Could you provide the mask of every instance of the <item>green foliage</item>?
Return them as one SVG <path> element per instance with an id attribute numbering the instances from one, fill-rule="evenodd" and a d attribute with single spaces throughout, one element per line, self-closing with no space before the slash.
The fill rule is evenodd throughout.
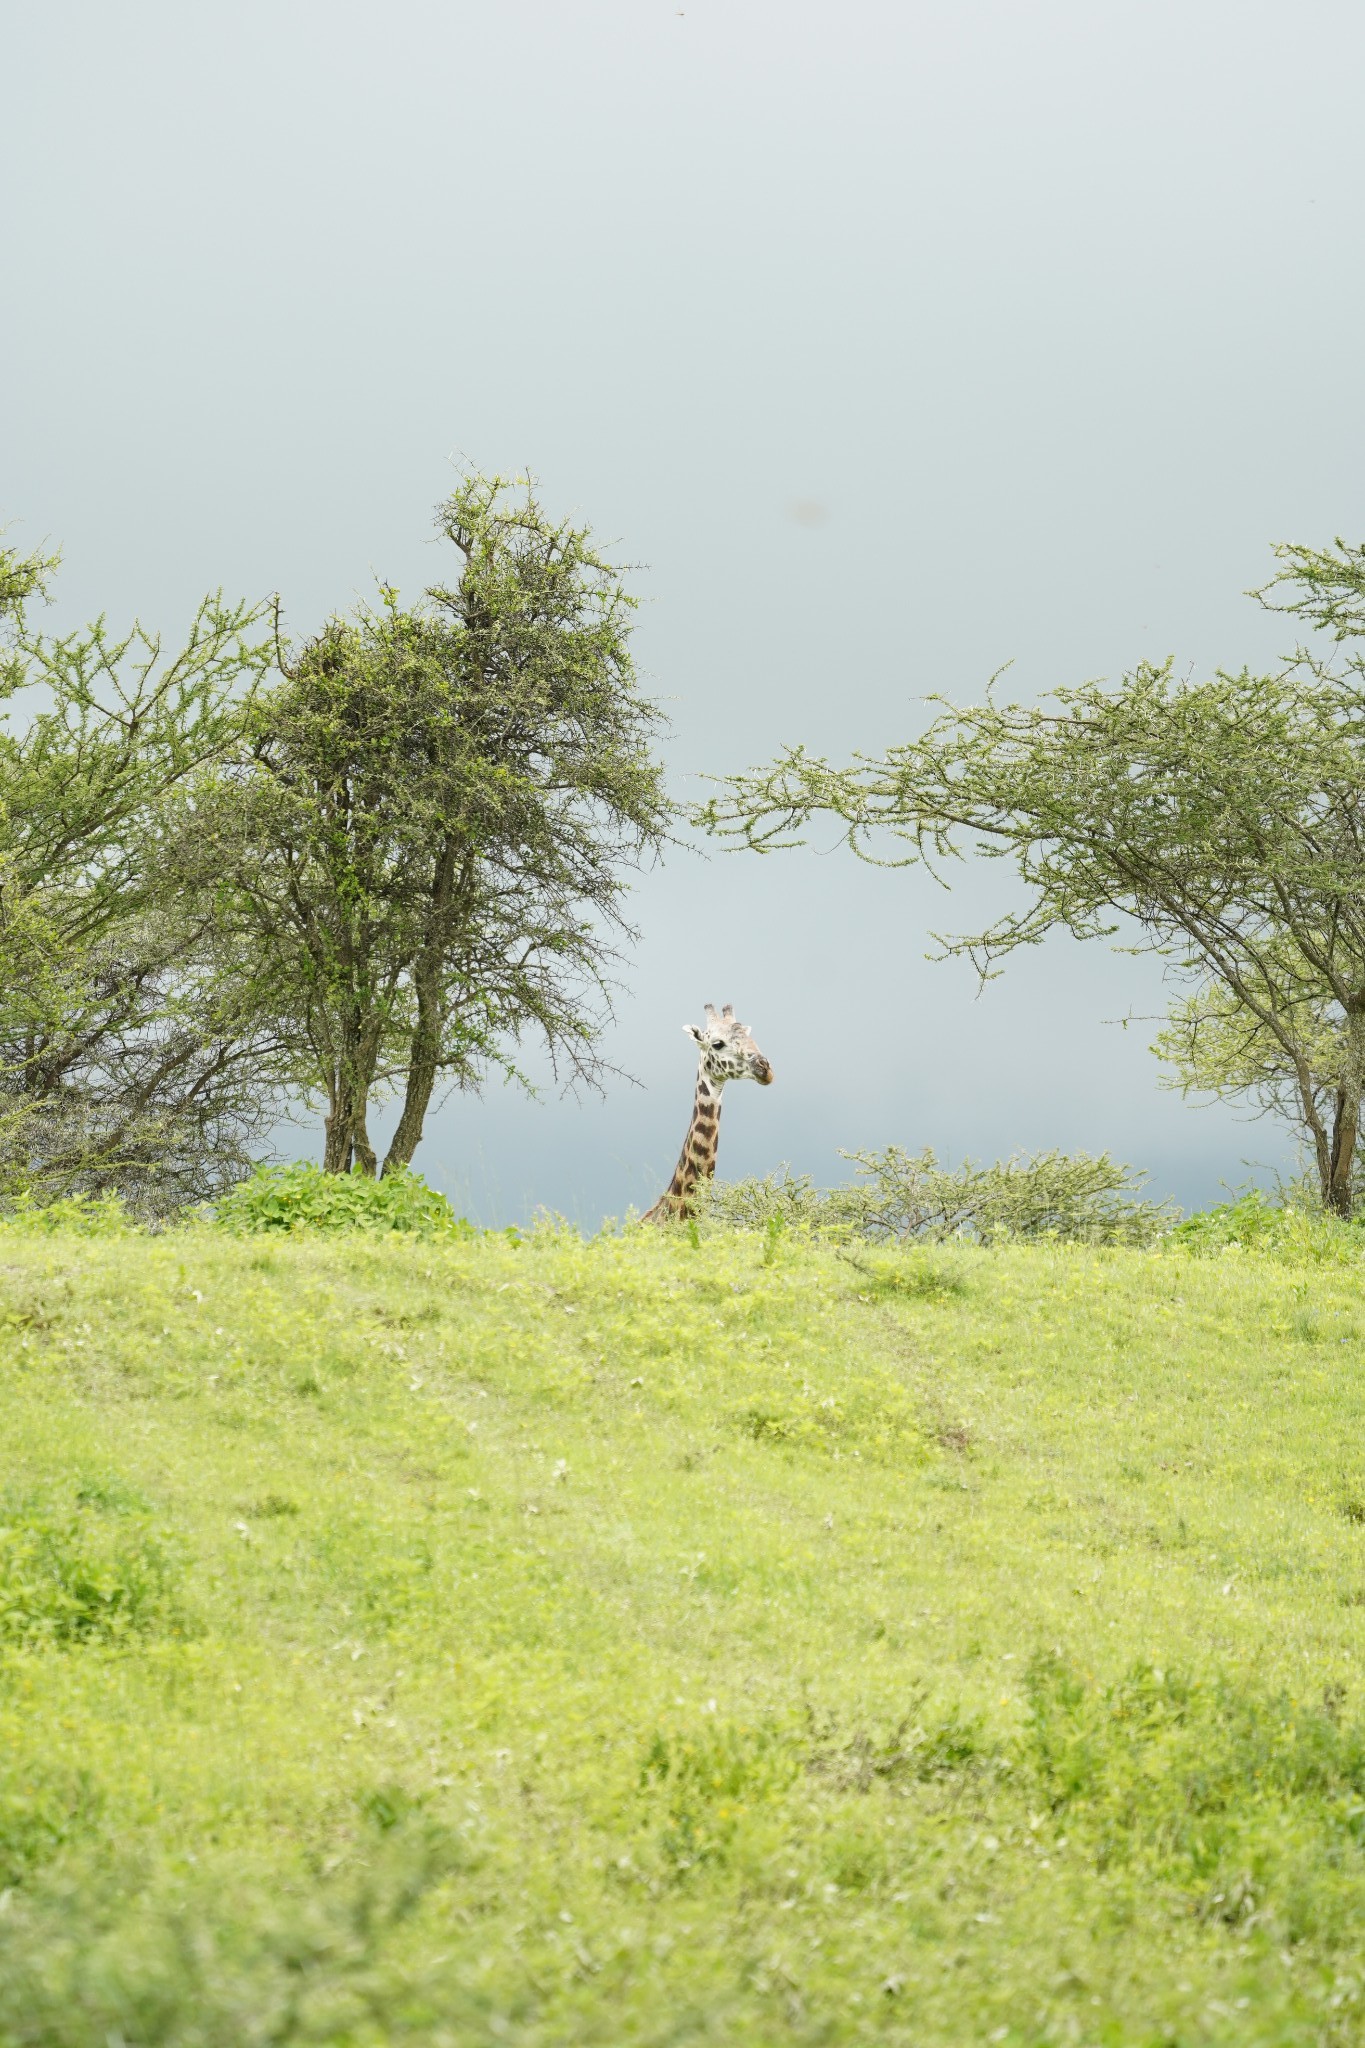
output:
<path id="1" fill-rule="evenodd" d="M 111 1644 L 177 1625 L 181 1615 L 177 1602 L 180 1567 L 176 1549 L 145 1515 L 127 1512 L 99 1513 L 100 1503 L 88 1495 L 71 1508 L 41 1500 L 0 1504 L 0 1643 Z"/>
<path id="2" fill-rule="evenodd" d="M 862 1182 L 839 1195 L 837 1206 L 863 1237 L 885 1241 L 1011 1238 L 1025 1240 L 1048 1237 L 1088 1244 L 1145 1244 L 1154 1241 L 1172 1220 L 1169 1206 L 1141 1200 L 1139 1191 L 1146 1177 L 1105 1155 L 1065 1154 L 1055 1151 L 978 1166 L 969 1160 L 954 1168 L 941 1166 L 930 1148 L 915 1156 L 894 1147 L 846 1154 L 856 1165 Z"/>
<path id="3" fill-rule="evenodd" d="M 699 1181 L 690 1198 L 702 1219 L 715 1226 L 730 1230 L 769 1232 L 829 1227 L 830 1221 L 826 1199 L 809 1175 L 795 1173 L 785 1163 L 765 1176 L 729 1181 L 717 1179 Z"/>
<path id="4" fill-rule="evenodd" d="M 1331 1684 L 1316 1698 L 1277 1692 L 1221 1674 L 1209 1679 L 1140 1662 L 1101 1685 L 1082 1678 L 1052 1653 L 1039 1652 L 1027 1671 L 1029 1719 L 1011 1762 L 1056 1827 L 1082 1835 L 1099 1871 L 1134 1863 L 1146 1879 L 1181 1883 L 1199 1917 L 1239 1929 L 1254 1923 L 1287 1877 L 1292 1885 L 1307 1844 L 1292 1837 L 1307 1821 L 1315 1852 L 1337 1861 L 1344 1837 L 1358 1851 L 1365 1843 L 1365 1724 L 1356 1712 L 1344 1714 L 1345 1689 Z M 1278 1833 L 1285 1844 L 1278 1856 L 1271 1847 Z M 1287 1932 L 1296 1937 L 1291 1904 Z"/>
<path id="5" fill-rule="evenodd" d="M 59 564 L 56 556 L 22 555 L 16 550 L 0 546 L 0 626 L 22 629 L 26 604 L 33 598 L 45 596 L 47 582 Z M 9 680 L 12 672 L 8 668 L 4 651 L 0 651 L 0 688 Z"/>
<path id="6" fill-rule="evenodd" d="M 88 1774 L 78 1767 L 55 1773 L 32 1765 L 26 1758 L 21 1768 L 15 1769 L 16 1758 L 0 1758 L 0 1885 L 11 1888 L 58 1855 L 68 1844 L 77 1842 L 97 1824 L 103 1803 Z"/>
<path id="7" fill-rule="evenodd" d="M 1319 1111 L 1330 1116 L 1330 1096 L 1349 1080 L 1351 1051 L 1349 1035 L 1331 1003 L 1303 1001 L 1296 1013 L 1295 1040 L 1306 1057 L 1303 1070 L 1275 1034 L 1216 982 L 1204 981 L 1174 1003 L 1151 1049 L 1171 1068 L 1170 1086 L 1223 1099 L 1249 1099 L 1257 1109 L 1291 1123 L 1303 1123 L 1299 1092 L 1306 1077 Z"/>
<path id="8" fill-rule="evenodd" d="M 516 1048 L 526 1034 L 539 1038 L 569 1077 L 590 1081 L 602 1072 L 596 1034 L 608 996 L 630 870 L 659 847 L 671 814 L 652 746 L 659 715 L 639 692 L 628 645 L 633 600 L 586 530 L 544 514 L 529 485 L 470 476 L 440 509 L 437 522 L 456 554 L 458 577 L 409 610 L 386 585 L 378 607 L 337 620 L 283 661 L 281 681 L 257 702 L 241 758 L 193 792 L 202 887 L 215 889 L 221 917 L 270 990 L 269 1011 L 287 1025 L 304 1085 L 326 1104 L 326 1169 L 377 1171 L 366 1120 L 373 1095 L 397 1091 L 403 1104 L 383 1170 L 411 1163 L 435 1089 L 477 1086 L 491 1067 L 516 1075 Z"/>
<path id="9" fill-rule="evenodd" d="M 400 1231 L 453 1238 L 476 1236 L 473 1226 L 456 1216 L 445 1197 L 414 1173 L 399 1169 L 376 1181 L 360 1174 L 330 1175 L 314 1164 L 302 1162 L 259 1169 L 217 1202 L 213 1217 L 220 1227 L 236 1234 L 321 1230 Z"/>
<path id="10" fill-rule="evenodd" d="M 668 1873 L 675 1878 L 706 1865 L 727 1861 L 746 1816 L 778 1801 L 800 1774 L 803 1764 L 802 1746 L 780 1727 L 711 1720 L 691 1729 L 674 1733 L 656 1732 L 647 1749 L 641 1772 L 641 1789 L 647 1793 L 657 1787 L 662 1792 L 659 1845 Z"/>
<path id="11" fill-rule="evenodd" d="M 1323 1211 L 1316 1205 L 1290 1199 L 1274 1199 L 1263 1190 L 1251 1189 L 1234 1200 L 1184 1219 L 1170 1232 L 1170 1243 L 1183 1251 L 1198 1254 L 1237 1251 L 1261 1253 L 1294 1263 L 1355 1263 L 1365 1254 L 1365 1224 L 1359 1219 L 1349 1221 Z"/>
<path id="12" fill-rule="evenodd" d="M 956 1167 L 942 1166 L 930 1148 L 915 1156 L 894 1145 L 881 1150 L 845 1153 L 858 1169 L 859 1181 L 820 1192 L 809 1178 L 782 1167 L 765 1177 L 711 1185 L 699 1194 L 699 1208 L 714 1223 L 729 1229 L 795 1228 L 885 1243 L 1054 1239 L 1079 1243 L 1144 1245 L 1155 1242 L 1174 1220 L 1172 1205 L 1141 1199 L 1144 1176 L 1107 1156 L 1051 1152 L 979 1166 L 967 1159 Z"/>
<path id="13" fill-rule="evenodd" d="M 1029 900 L 978 933 L 943 941 L 989 976 L 1012 951 L 1062 929 L 1079 938 L 1116 935 L 1132 919 L 1144 945 L 1168 958 L 1195 986 L 1195 1011 L 1216 1011 L 1223 1025 L 1214 1063 L 1219 1092 L 1247 1090 L 1310 1134 L 1323 1204 L 1348 1214 L 1365 1070 L 1365 873 L 1358 854 L 1365 832 L 1365 725 L 1361 717 L 1365 657 L 1354 649 L 1365 626 L 1360 550 L 1339 544 L 1332 551 L 1280 548 L 1281 572 L 1261 599 L 1332 635 L 1327 656 L 1306 648 L 1272 676 L 1219 671 L 1208 681 L 1178 679 L 1172 663 L 1143 663 L 1118 683 L 1059 689 L 1047 704 L 987 702 L 965 709 L 934 697 L 935 716 L 922 735 L 841 769 L 796 747 L 768 768 L 739 777 L 697 814 L 704 825 L 763 851 L 790 842 L 816 814 L 838 818 L 854 851 L 885 864 L 938 863 L 969 848 L 1013 862 Z M 1173 1028 L 1183 1075 L 1200 1066 L 1193 1015 L 1178 1012 Z"/>
<path id="14" fill-rule="evenodd" d="M 969 1282 L 960 1262 L 932 1256 L 918 1251 L 912 1255 L 858 1257 L 846 1252 L 847 1263 L 860 1277 L 861 1287 L 868 1290 L 871 1298 L 882 1296 L 922 1301 L 932 1301 L 967 1294 Z"/>
<path id="15" fill-rule="evenodd" d="M 1283 1207 L 1263 1190 L 1252 1188 L 1231 1202 L 1217 1205 L 1183 1219 L 1170 1233 L 1173 1244 L 1190 1251 L 1217 1251 L 1234 1245 L 1242 1249 L 1260 1249 L 1276 1240 L 1284 1228 L 1286 1213 Z"/>
<path id="16" fill-rule="evenodd" d="M 1314 1117 L 1324 1130 L 1334 1124 L 1339 1101 L 1350 1100 L 1356 1055 L 1350 1031 L 1332 1001 L 1304 999 L 1295 1012 L 1295 1048 L 1292 1055 L 1271 1030 L 1216 983 L 1204 982 L 1175 1002 L 1151 1048 L 1171 1070 L 1167 1084 L 1185 1093 L 1250 1103 L 1257 1114 L 1268 1115 L 1311 1136 Z M 1338 1178 L 1351 1201 L 1335 1204 L 1338 1214 L 1354 1208 L 1365 1188 L 1365 1151 L 1356 1145 L 1348 1161 L 1338 1160 Z M 1320 1174 L 1314 1174 L 1311 1193 L 1307 1183 L 1295 1191 L 1300 1206 L 1321 1200 Z"/>
<path id="17" fill-rule="evenodd" d="M 125 1234 L 135 1226 L 119 1196 L 113 1192 L 98 1196 L 81 1194 L 39 1203 L 25 1190 L 18 1193 L 0 1213 L 0 1231 L 44 1235 L 108 1236 Z"/>
<path id="18" fill-rule="evenodd" d="M 114 1876 L 87 1896 L 85 1922 L 77 1930 L 41 1895 L 32 1903 L 23 1891 L 11 1903 L 14 1936 L 0 1953 L 0 1995 L 16 2001 L 0 2024 L 4 2048 L 87 2048 L 91 2040 L 136 2042 L 139 2048 L 272 2048 L 360 2041 L 375 2044 L 443 2035 L 410 2026 L 415 2013 L 433 2029 L 452 2016 L 471 2026 L 484 2017 L 483 2000 L 443 1985 L 439 2016 L 430 2003 L 428 1986 L 408 1986 L 392 1958 L 421 1916 L 429 1918 L 471 1860 L 457 1834 L 406 1816 L 385 1830 L 378 1819 L 386 1797 L 381 1791 L 364 1819 L 354 1858 L 342 1857 L 311 1883 L 306 1900 L 244 1877 L 234 1888 L 231 1914 L 190 1867 L 177 1901 L 166 1895 L 139 1912 L 118 1897 L 119 1882 L 136 1898 L 144 1874 L 112 1857 Z M 39 1854 L 47 1841 L 77 1846 L 101 1816 L 80 1802 L 79 1793 L 63 1804 L 49 1794 L 49 1830 L 33 1825 L 29 1836 Z"/>
<path id="19" fill-rule="evenodd" d="M 790 1374 L 764 1384 L 750 1384 L 742 1398 L 731 1401 L 722 1412 L 729 1425 L 756 1442 L 894 1464 L 917 1460 L 925 1448 L 925 1426 L 917 1402 L 907 1392 L 887 1385 L 879 1376 L 851 1374 L 837 1392 L 822 1392 L 804 1378 L 799 1385 Z"/>
<path id="20" fill-rule="evenodd" d="M 0 610 L 12 613 L 13 630 L 0 667 L 0 700 L 26 692 L 21 716 L 0 737 L 0 1202 L 25 1192 L 38 1202 L 117 1191 L 142 1214 L 160 1214 L 215 1192 L 240 1172 L 276 1110 L 273 1031 L 239 958 L 224 952 L 203 895 L 186 886 L 178 797 L 184 783 L 237 744 L 247 701 L 270 657 L 256 634 L 260 611 L 211 597 L 200 606 L 183 647 L 173 654 L 139 624 L 120 637 L 99 620 L 82 631 L 50 639 L 27 629 L 22 606 L 50 565 L 0 553 Z"/>

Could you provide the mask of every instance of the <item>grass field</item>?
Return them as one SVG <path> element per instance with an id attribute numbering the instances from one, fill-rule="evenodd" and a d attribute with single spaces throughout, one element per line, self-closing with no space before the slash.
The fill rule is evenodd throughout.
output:
<path id="1" fill-rule="evenodd" d="M 872 1255 L 860 1266 L 790 1238 L 729 1238 L 237 1239 L 200 1227 L 159 1238 L 0 1232 L 0 2041 L 4 2047 L 442 2043 L 1341 2043 L 1365 2039 L 1365 1303 L 1358 1265 L 1029 1247 Z"/>

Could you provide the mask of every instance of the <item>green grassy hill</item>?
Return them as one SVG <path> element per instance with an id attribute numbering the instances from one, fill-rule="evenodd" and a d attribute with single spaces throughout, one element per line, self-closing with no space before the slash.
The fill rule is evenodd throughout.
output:
<path id="1" fill-rule="evenodd" d="M 449 2044 L 1358 2042 L 1365 2034 L 1365 1310 L 1360 1269 L 1230 1255 L 1018 1249 L 871 1257 L 862 1268 L 789 1239 L 613 1240 L 235 1239 L 201 1228 L 157 1238 L 0 1232 L 0 2044 Z"/>

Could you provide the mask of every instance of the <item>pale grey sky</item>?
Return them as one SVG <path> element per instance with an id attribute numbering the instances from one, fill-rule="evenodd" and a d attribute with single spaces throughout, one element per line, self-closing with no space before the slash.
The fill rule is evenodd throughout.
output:
<path id="1" fill-rule="evenodd" d="M 1287 636 L 1239 593 L 1265 576 L 1272 539 L 1361 538 L 1365 12 L 1351 0 L 839 0 L 385 0 L 11 1 L 0 9 L 0 172 L 7 240 L 0 340 L 0 514 L 16 537 L 64 546 L 56 625 L 102 610 L 179 626 L 204 587 L 280 592 L 300 633 L 386 575 L 414 593 L 440 569 L 428 521 L 458 459 L 537 471 L 550 505 L 580 511 L 643 570 L 638 653 L 671 718 L 678 790 L 800 739 L 833 751 L 878 747 L 909 728 L 928 689 L 967 699 L 1005 659 L 1027 694 L 1171 653 L 1198 667 L 1270 660 Z M 1161 1093 L 1145 1032 L 1105 1021 L 1162 1001 L 1152 966 L 1061 941 L 1019 962 L 979 1000 L 968 968 L 924 961 L 929 929 L 968 922 L 998 899 L 1002 870 L 965 871 L 950 901 L 926 881 L 818 856 L 673 858 L 637 891 L 640 944 L 610 1050 L 645 1083 L 583 1105 L 494 1095 L 443 1110 L 417 1163 L 489 1222 L 547 1204 L 586 1220 L 653 1199 L 669 1173 L 689 1107 L 691 1062 L 680 1028 L 706 1000 L 733 1001 L 774 1063 L 778 1086 L 731 1092 L 720 1170 L 761 1171 L 783 1159 L 831 1179 L 838 1146 L 931 1143 L 955 1158 L 1057 1144 L 1116 1150 L 1189 1205 L 1285 1149 L 1271 1129 Z"/>

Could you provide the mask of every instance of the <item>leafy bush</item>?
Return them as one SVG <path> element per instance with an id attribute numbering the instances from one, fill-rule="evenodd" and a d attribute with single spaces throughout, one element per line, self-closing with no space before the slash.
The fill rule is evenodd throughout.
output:
<path id="1" fill-rule="evenodd" d="M 1160 1235 L 1174 1218 L 1168 1205 L 1143 1201 L 1139 1192 L 1146 1177 L 1103 1154 L 1049 1152 L 978 1166 L 966 1159 L 957 1169 L 941 1166 L 931 1148 L 913 1156 L 894 1146 L 881 1151 L 845 1153 L 856 1165 L 862 1183 L 836 1193 L 837 1204 L 862 1235 L 875 1240 L 973 1238 L 978 1240 L 1055 1238 L 1093 1244 L 1147 1244 Z"/>
<path id="2" fill-rule="evenodd" d="M 1186 1218 L 1170 1231 L 1170 1242 L 1183 1250 L 1204 1255 L 1240 1251 L 1315 1263 L 1355 1263 L 1365 1250 L 1365 1217 L 1348 1222 L 1312 1204 L 1304 1204 L 1291 1189 L 1288 1200 L 1275 1200 L 1263 1190 L 1251 1189 L 1233 1200 Z"/>
<path id="3" fill-rule="evenodd" d="M 175 1596 L 180 1564 L 167 1542 L 144 1515 L 121 1515 L 115 1520 L 85 1508 L 28 1503 L 0 1513 L 0 1639 L 31 1644 L 113 1643 L 172 1624 L 178 1612 Z"/>
<path id="4" fill-rule="evenodd" d="M 13 1199 L 0 1213 L 0 1229 L 35 1234 L 61 1233 L 88 1236 L 116 1236 L 125 1234 L 135 1227 L 116 1193 L 99 1196 L 77 1195 L 39 1205 L 26 1191 Z"/>
<path id="5" fill-rule="evenodd" d="M 712 1181 L 701 1184 L 692 1198 L 702 1217 L 728 1229 L 765 1231 L 772 1227 L 828 1227 L 833 1221 L 828 1208 L 829 1198 L 819 1192 L 808 1175 L 794 1174 L 785 1162 L 770 1174 L 731 1182 Z"/>
<path id="6" fill-rule="evenodd" d="M 1231 1202 L 1217 1205 L 1183 1219 L 1171 1232 L 1171 1241 L 1190 1251 L 1213 1251 L 1236 1245 L 1244 1249 L 1259 1248 L 1282 1231 L 1285 1211 L 1262 1190 L 1253 1189 Z"/>
<path id="7" fill-rule="evenodd" d="M 941 1165 L 931 1148 L 914 1156 L 895 1146 L 842 1154 L 856 1165 L 860 1180 L 820 1193 L 808 1178 L 783 1167 L 768 1177 L 715 1186 L 702 1198 L 703 1213 L 724 1228 L 763 1228 L 773 1219 L 842 1236 L 889 1243 L 1048 1238 L 1099 1245 L 1147 1245 L 1169 1230 L 1176 1214 L 1170 1205 L 1140 1198 L 1145 1176 L 1107 1156 L 1051 1152 L 979 1166 L 966 1159 L 956 1168 Z"/>
<path id="8" fill-rule="evenodd" d="M 217 1203 L 213 1218 L 219 1226 L 236 1234 L 303 1230 L 341 1230 L 394 1231 L 469 1238 L 477 1234 L 471 1225 L 456 1216 L 445 1197 L 414 1173 L 404 1170 L 373 1179 L 357 1174 L 328 1174 L 312 1163 L 260 1168 Z"/>

